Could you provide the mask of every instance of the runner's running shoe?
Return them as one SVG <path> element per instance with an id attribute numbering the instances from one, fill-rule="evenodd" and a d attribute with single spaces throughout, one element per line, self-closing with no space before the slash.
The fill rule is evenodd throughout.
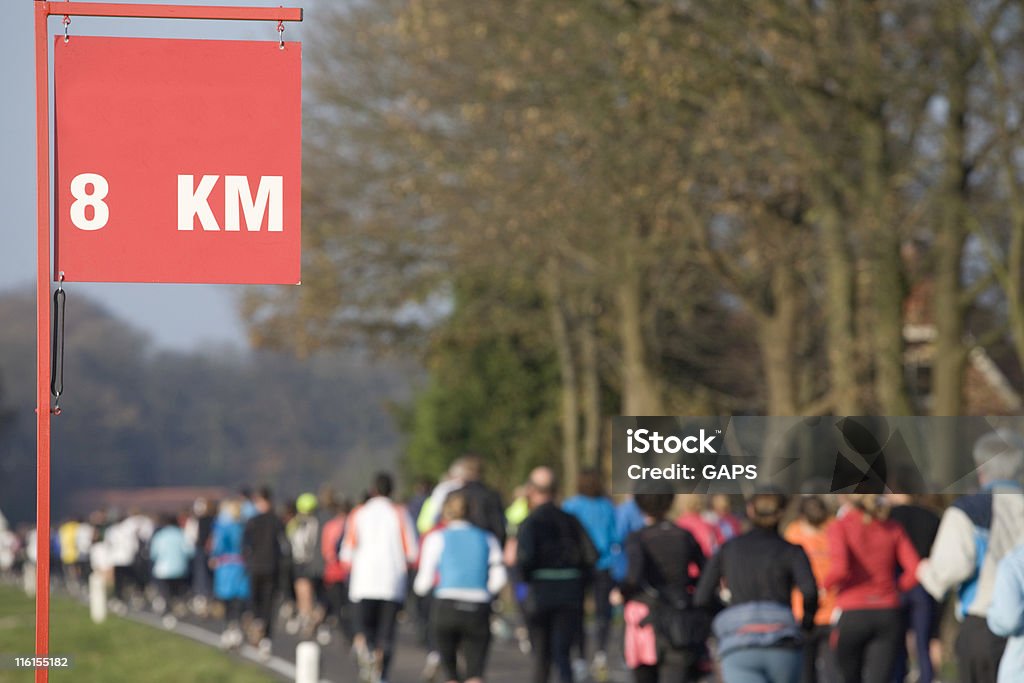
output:
<path id="1" fill-rule="evenodd" d="M 422 674 L 423 683 L 434 683 L 437 679 L 440 667 L 440 653 L 436 651 L 432 651 L 427 654 L 425 665 Z"/>
<path id="2" fill-rule="evenodd" d="M 596 683 L 606 683 L 609 679 L 609 670 L 607 660 L 607 654 L 603 651 L 597 651 L 594 656 L 591 667 L 591 673 Z"/>

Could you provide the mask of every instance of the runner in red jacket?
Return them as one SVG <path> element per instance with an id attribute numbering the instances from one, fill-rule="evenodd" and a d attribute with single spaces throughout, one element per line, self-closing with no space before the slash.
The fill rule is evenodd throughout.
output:
<path id="1" fill-rule="evenodd" d="M 852 508 L 829 527 L 831 567 L 825 579 L 825 588 L 837 588 L 836 606 L 842 611 L 836 631 L 836 656 L 844 683 L 858 683 L 890 680 L 898 648 L 904 635 L 900 608 L 900 592 L 909 590 L 916 585 L 916 569 L 920 559 L 901 525 L 888 519 L 888 507 L 883 498 L 875 495 L 851 495 Z M 902 571 L 897 581 L 897 566 Z"/>

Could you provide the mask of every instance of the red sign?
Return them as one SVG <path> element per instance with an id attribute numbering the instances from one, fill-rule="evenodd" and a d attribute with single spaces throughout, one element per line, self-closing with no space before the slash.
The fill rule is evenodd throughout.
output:
<path id="1" fill-rule="evenodd" d="M 271 284 L 296 284 L 300 281 L 301 153 L 301 43 L 287 42 L 282 50 L 278 42 L 179 40 L 72 36 L 68 42 L 58 35 L 54 49 L 55 81 L 56 219 L 55 276 L 62 272 L 67 281 Z"/>

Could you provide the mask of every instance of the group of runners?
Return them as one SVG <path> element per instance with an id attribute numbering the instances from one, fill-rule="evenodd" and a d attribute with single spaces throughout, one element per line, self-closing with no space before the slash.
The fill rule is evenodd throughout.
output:
<path id="1" fill-rule="evenodd" d="M 277 508 L 270 490 L 245 491 L 216 505 L 200 499 L 188 513 L 158 517 L 141 514 L 66 520 L 53 533 L 55 566 L 70 591 L 83 591 L 86 575 L 98 571 L 108 580 L 115 609 L 147 605 L 171 622 L 189 612 L 223 619 L 222 646 L 233 649 L 247 640 L 269 656 L 275 629 L 352 649 L 363 681 L 389 681 L 400 613 L 417 625 L 424 655 L 423 680 L 482 682 L 493 635 L 514 634 L 532 660 L 530 681 L 604 680 L 622 667 L 639 683 L 723 680 L 727 683 L 937 682 L 948 665 L 964 683 L 1024 682 L 1024 440 L 1012 432 L 983 436 L 974 449 L 982 491 L 951 501 L 889 493 L 790 496 L 763 488 L 744 498 L 637 492 L 616 504 L 604 491 L 598 470 L 580 472 L 578 493 L 561 501 L 555 472 L 543 466 L 532 471 L 507 508 L 499 492 L 484 483 L 480 457 L 459 457 L 436 486 L 420 482 L 411 498 L 398 503 L 392 475 L 377 473 L 358 506 L 308 492 Z M 0 571 L 11 572 L 34 563 L 33 532 L 17 534 L 0 528 Z M 958 626 L 952 649 L 943 643 L 952 612 Z"/>

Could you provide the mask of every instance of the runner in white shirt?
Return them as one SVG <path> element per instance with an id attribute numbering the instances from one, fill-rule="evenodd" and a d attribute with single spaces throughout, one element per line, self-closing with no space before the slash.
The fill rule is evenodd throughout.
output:
<path id="1" fill-rule="evenodd" d="M 353 604 L 356 632 L 354 648 L 360 661 L 360 676 L 367 681 L 386 681 L 393 645 L 396 619 L 406 595 L 410 567 L 414 565 L 417 557 L 417 541 L 412 521 L 405 507 L 395 504 L 390 498 L 393 488 L 393 480 L 387 472 L 375 475 L 371 499 L 351 512 L 339 555 L 342 564 L 350 567 L 349 598 Z"/>
<path id="2" fill-rule="evenodd" d="M 113 597 L 121 603 L 127 603 L 129 588 L 134 584 L 133 577 L 133 564 L 139 548 L 138 538 L 133 525 L 128 519 L 122 519 L 107 528 L 104 535 L 104 543 L 108 552 L 107 560 L 113 569 Z"/>

